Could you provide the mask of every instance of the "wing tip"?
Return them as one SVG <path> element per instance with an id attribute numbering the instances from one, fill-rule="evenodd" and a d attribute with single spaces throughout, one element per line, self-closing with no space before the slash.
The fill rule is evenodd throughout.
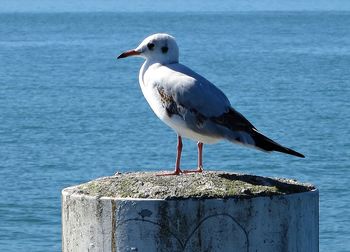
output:
<path id="1" fill-rule="evenodd" d="M 304 158 L 305 158 L 305 155 L 304 155 L 300 153 L 295 151 L 288 148 L 285 148 L 289 151 L 286 153 L 297 157 Z"/>
<path id="2" fill-rule="evenodd" d="M 291 155 L 301 158 L 305 158 L 306 157 L 302 154 L 289 148 L 283 146 L 265 136 L 259 132 L 255 130 L 254 139 L 256 142 L 257 147 L 267 151 L 275 151 L 280 152 Z"/>

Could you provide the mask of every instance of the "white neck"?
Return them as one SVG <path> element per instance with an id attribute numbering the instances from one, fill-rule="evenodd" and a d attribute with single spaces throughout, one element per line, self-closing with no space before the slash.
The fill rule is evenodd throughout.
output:
<path id="1" fill-rule="evenodd" d="M 144 77 L 145 73 L 147 70 L 154 62 L 152 62 L 148 60 L 146 60 L 143 64 L 141 68 L 140 67 L 139 78 L 139 82 L 142 88 L 143 85 L 144 87 Z"/>

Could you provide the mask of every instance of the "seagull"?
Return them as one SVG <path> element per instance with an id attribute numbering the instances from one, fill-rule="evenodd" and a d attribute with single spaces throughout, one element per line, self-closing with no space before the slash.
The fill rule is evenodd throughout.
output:
<path id="1" fill-rule="evenodd" d="M 134 49 L 126 51 L 121 54 L 117 57 L 119 59 L 131 56 L 137 56 L 145 59 L 139 73 L 139 82 L 143 95 L 158 118 L 174 130 L 177 134 L 177 154 L 174 171 L 169 173 L 164 173 L 159 175 L 178 175 L 182 173 L 199 172 L 203 172 L 203 161 L 202 156 L 203 148 L 203 144 L 212 144 L 222 140 L 227 140 L 231 142 L 240 144 L 267 152 L 276 151 L 304 158 L 304 155 L 281 145 L 260 133 L 244 116 L 233 108 L 225 94 L 217 87 L 212 83 L 194 71 L 179 62 L 179 49 L 174 37 L 164 33 L 157 33 L 146 38 Z M 180 164 L 182 148 L 182 137 L 188 138 L 197 142 L 198 152 L 198 163 L 196 170 L 188 171 L 181 171 Z"/>

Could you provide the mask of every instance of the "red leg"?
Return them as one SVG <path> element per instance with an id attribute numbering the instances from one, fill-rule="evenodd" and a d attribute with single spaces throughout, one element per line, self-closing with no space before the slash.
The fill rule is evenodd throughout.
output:
<path id="1" fill-rule="evenodd" d="M 183 145 L 182 143 L 182 139 L 180 135 L 178 135 L 177 151 L 177 155 L 176 159 L 175 168 L 174 172 L 171 173 L 157 174 L 157 176 L 163 176 L 174 175 L 178 175 L 182 172 L 180 168 L 181 154 Z"/>
<path id="2" fill-rule="evenodd" d="M 202 157 L 203 143 L 199 142 L 198 141 L 197 147 L 198 145 L 198 165 L 197 170 L 201 172 L 203 171 L 203 161 Z"/>
<path id="3" fill-rule="evenodd" d="M 198 151 L 198 157 L 197 170 L 189 170 L 183 171 L 183 173 L 187 173 L 202 172 L 203 170 L 203 161 L 202 157 L 203 143 L 199 142 L 197 143 Z"/>

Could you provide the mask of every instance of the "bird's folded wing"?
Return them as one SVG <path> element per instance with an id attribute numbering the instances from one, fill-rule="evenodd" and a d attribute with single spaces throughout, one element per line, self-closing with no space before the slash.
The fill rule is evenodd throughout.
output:
<path id="1" fill-rule="evenodd" d="M 173 64 L 160 70 L 158 75 L 161 79 L 159 89 L 161 95 L 168 98 L 166 106 L 167 111 L 171 114 L 177 114 L 183 117 L 187 124 L 191 129 L 204 134 L 211 134 L 229 137 L 242 142 L 248 143 L 252 143 L 251 139 L 246 135 L 253 133 L 256 129 L 243 115 L 232 108 L 229 101 L 223 92 L 210 82 L 201 76 L 181 64 Z"/>
<path id="2" fill-rule="evenodd" d="M 229 111 L 231 106 L 229 101 L 222 91 L 215 86 L 210 82 L 190 69 L 180 64 L 172 64 L 162 67 L 158 72 L 160 81 L 158 82 L 160 87 L 165 93 L 173 98 L 177 105 L 182 106 L 187 109 L 198 113 L 207 118 L 219 116 Z"/>

